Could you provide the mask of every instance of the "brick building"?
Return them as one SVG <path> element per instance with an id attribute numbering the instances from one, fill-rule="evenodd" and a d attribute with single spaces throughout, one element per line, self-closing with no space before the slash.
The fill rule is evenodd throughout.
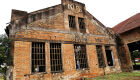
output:
<path id="1" fill-rule="evenodd" d="M 139 13 L 135 15 L 120 23 L 113 28 L 113 31 L 118 34 L 118 35 L 120 39 L 121 45 L 118 44 L 119 46 L 118 45 L 119 49 L 118 47 L 119 51 L 118 49 L 120 55 L 121 63 L 122 71 L 132 71 L 133 69 L 131 58 L 131 53 L 136 50 L 140 51 L 140 13 Z"/>
<path id="2" fill-rule="evenodd" d="M 28 13 L 24 11 L 12 10 L 11 20 L 10 25 L 6 27 L 6 31 L 10 39 L 12 39 L 11 53 L 13 56 L 13 70 L 12 72 L 13 80 L 66 80 L 68 79 L 73 80 L 78 79 L 82 77 L 93 77 L 97 76 L 121 71 L 116 46 L 115 40 L 105 26 L 100 22 L 86 10 L 85 4 L 76 1 L 70 0 L 61 0 L 61 4 L 51 7 Z"/>

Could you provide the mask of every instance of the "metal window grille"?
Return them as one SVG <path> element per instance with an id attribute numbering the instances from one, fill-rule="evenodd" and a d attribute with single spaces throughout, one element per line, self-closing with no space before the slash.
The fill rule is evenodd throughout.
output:
<path id="1" fill-rule="evenodd" d="M 51 72 L 54 73 L 58 73 L 63 71 L 62 68 L 62 61 L 61 48 L 61 43 L 50 43 L 50 54 L 51 68 Z"/>
<path id="2" fill-rule="evenodd" d="M 32 72 L 45 72 L 45 43 L 43 42 L 32 42 Z"/>
<path id="3" fill-rule="evenodd" d="M 69 27 L 72 28 L 76 28 L 75 17 L 75 16 L 68 15 L 70 16 L 68 16 L 69 20 Z"/>
<path id="4" fill-rule="evenodd" d="M 78 19 L 80 32 L 86 32 L 85 27 L 85 25 L 84 18 L 80 18 L 80 16 Z"/>
<path id="5" fill-rule="evenodd" d="M 85 27 L 84 18 L 78 18 L 79 26 L 80 29 L 85 29 Z"/>
<path id="6" fill-rule="evenodd" d="M 78 44 L 74 44 L 75 60 L 76 62 L 76 69 L 81 69 L 88 68 L 87 56 L 86 51 L 86 45 Z"/>
<path id="7" fill-rule="evenodd" d="M 105 62 L 103 53 L 102 48 L 102 46 L 100 45 L 96 45 L 96 48 L 98 60 L 99 66 L 100 68 L 105 67 Z"/>

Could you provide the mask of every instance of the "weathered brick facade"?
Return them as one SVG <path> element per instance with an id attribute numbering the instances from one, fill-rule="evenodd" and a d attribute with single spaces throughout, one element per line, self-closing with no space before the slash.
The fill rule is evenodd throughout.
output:
<path id="1" fill-rule="evenodd" d="M 9 36 L 9 38 L 13 40 L 13 45 L 14 45 L 12 53 L 14 58 L 13 63 L 13 80 L 68 80 L 66 79 L 73 80 L 79 79 L 82 77 L 93 77 L 106 74 L 119 72 L 121 71 L 116 46 L 115 40 L 102 24 L 86 10 L 85 5 L 82 3 L 77 2 L 72 0 L 62 0 L 62 3 L 58 5 L 48 8 L 29 13 L 28 13 L 24 11 L 12 10 L 11 24 L 7 27 L 6 31 Z M 32 72 L 32 42 L 45 42 L 45 72 Z M 53 73 L 51 72 L 50 53 L 50 43 L 61 43 L 62 63 L 63 72 Z M 88 67 L 87 69 L 77 69 L 76 66 L 75 56 L 74 44 L 81 44 L 86 45 L 86 51 Z M 99 68 L 98 56 L 97 55 L 96 45 L 98 45 L 102 46 L 103 56 L 104 56 L 105 64 L 106 66 L 102 68 Z M 113 66 L 108 66 L 107 58 L 106 55 L 105 46 L 109 46 L 109 47 L 112 52 L 113 62 Z M 69 28 L 69 20 L 68 16 L 70 15 L 75 16 L 76 29 Z M 85 26 L 84 33 L 79 27 L 78 18 L 80 17 L 84 19 Z"/>

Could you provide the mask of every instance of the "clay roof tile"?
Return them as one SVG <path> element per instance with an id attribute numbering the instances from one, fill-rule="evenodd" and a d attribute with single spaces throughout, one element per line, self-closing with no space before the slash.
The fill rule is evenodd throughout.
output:
<path id="1" fill-rule="evenodd" d="M 140 27 L 140 13 L 139 13 L 135 15 L 120 23 L 114 27 L 113 26 L 113 31 L 114 31 L 119 34 L 123 33 L 130 30 L 135 28 Z"/>

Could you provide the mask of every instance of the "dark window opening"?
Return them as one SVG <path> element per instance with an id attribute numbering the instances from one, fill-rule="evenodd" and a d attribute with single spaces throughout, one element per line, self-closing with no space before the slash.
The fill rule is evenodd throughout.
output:
<path id="1" fill-rule="evenodd" d="M 58 73 L 63 71 L 62 68 L 62 60 L 61 47 L 61 43 L 50 43 L 50 54 L 51 68 L 51 72 L 54 73 Z"/>
<path id="2" fill-rule="evenodd" d="M 55 9 L 52 9 L 51 11 L 51 15 L 54 15 L 55 13 Z"/>
<path id="3" fill-rule="evenodd" d="M 78 18 L 79 26 L 80 29 L 85 29 L 85 25 L 84 18 Z"/>
<path id="4" fill-rule="evenodd" d="M 140 46 L 139 48 L 140 44 L 140 41 L 136 41 L 138 42 L 129 43 L 128 45 L 130 53 L 134 53 L 132 52 L 136 50 L 140 51 Z"/>
<path id="5" fill-rule="evenodd" d="M 32 45 L 32 72 L 45 72 L 45 43 L 43 42 L 33 42 Z"/>
<path id="6" fill-rule="evenodd" d="M 31 16 L 31 22 L 37 21 L 36 20 L 36 15 L 34 14 L 32 15 Z"/>
<path id="7" fill-rule="evenodd" d="M 86 45 L 78 44 L 74 44 L 75 60 L 76 65 L 76 69 L 81 69 L 88 68 L 87 56 L 86 51 Z"/>
<path id="8" fill-rule="evenodd" d="M 68 16 L 69 20 L 69 27 L 74 29 L 75 27 L 76 29 L 75 17 L 76 16 L 69 16 L 71 15 Z"/>
<path id="9" fill-rule="evenodd" d="M 84 32 L 86 32 L 85 25 L 84 18 L 78 18 L 79 26 L 80 32 L 86 33 Z"/>
<path id="10" fill-rule="evenodd" d="M 49 16 L 49 11 L 45 11 L 45 16 Z"/>
<path id="11" fill-rule="evenodd" d="M 112 50 L 109 49 L 109 46 L 106 46 L 105 48 L 107 60 L 108 66 L 113 66 L 113 57 Z"/>
<path id="12" fill-rule="evenodd" d="M 98 60 L 99 67 L 102 68 L 106 66 L 105 63 L 103 52 L 102 50 L 102 46 L 100 45 L 96 45 L 96 49 Z"/>
<path id="13" fill-rule="evenodd" d="M 37 15 L 38 19 L 39 21 L 42 17 L 42 13 L 39 13 L 37 14 L 38 16 Z"/>

